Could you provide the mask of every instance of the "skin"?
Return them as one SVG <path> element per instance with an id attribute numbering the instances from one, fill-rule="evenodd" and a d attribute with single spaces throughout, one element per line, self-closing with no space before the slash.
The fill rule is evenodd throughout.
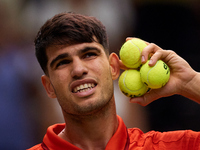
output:
<path id="1" fill-rule="evenodd" d="M 117 55 L 113 53 L 108 56 L 106 55 L 102 46 L 96 42 L 91 43 L 85 43 L 68 46 L 56 46 L 47 48 L 48 64 L 47 62 L 48 75 L 42 75 L 42 82 L 47 93 L 50 98 L 56 98 L 61 106 L 66 124 L 66 127 L 58 136 L 82 149 L 94 150 L 103 150 L 112 136 L 116 131 L 118 124 L 116 113 L 115 102 L 113 92 L 113 80 L 117 79 L 121 69 L 127 69 L 119 59 Z M 152 56 L 149 64 L 151 66 L 155 65 L 156 61 L 160 59 L 167 63 L 171 70 L 170 79 L 168 83 L 160 89 L 152 90 L 141 97 L 129 99 L 131 103 L 137 103 L 144 106 L 161 97 L 169 96 L 175 94 L 179 94 L 189 98 L 199 103 L 200 103 L 200 89 L 198 85 L 200 85 L 200 74 L 192 69 L 188 63 L 174 52 L 169 50 L 164 50 L 152 43 L 146 42 L 148 46 L 142 51 L 142 63 L 145 63 L 150 55 Z M 94 83 L 95 87 L 83 92 L 76 93 L 72 92 L 74 88 L 85 83 Z M 133 38 L 127 38 L 128 41 Z"/>
<path id="2" fill-rule="evenodd" d="M 119 60 L 116 54 L 112 54 L 108 57 L 105 53 L 103 47 L 98 43 L 95 42 L 91 43 L 85 43 L 68 46 L 55 46 L 47 49 L 48 63 L 47 62 L 48 75 L 42 75 L 42 81 L 47 93 L 50 98 L 57 98 L 58 101 L 62 109 L 64 117 L 66 121 L 66 129 L 58 135 L 62 138 L 83 149 L 104 149 L 110 139 L 115 132 L 118 126 L 118 121 L 117 121 L 114 97 L 113 92 L 113 82 L 119 75 Z M 95 87 L 86 91 L 76 93 L 72 92 L 75 87 L 87 83 L 94 83 Z"/>

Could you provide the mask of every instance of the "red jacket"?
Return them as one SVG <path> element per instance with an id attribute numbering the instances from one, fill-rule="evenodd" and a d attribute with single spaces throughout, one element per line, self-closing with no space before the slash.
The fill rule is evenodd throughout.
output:
<path id="1" fill-rule="evenodd" d="M 165 132 L 161 133 L 161 132 L 152 131 L 145 133 L 143 133 L 140 129 L 136 128 L 127 129 L 122 119 L 118 116 L 119 124 L 118 128 L 116 132 L 110 140 L 107 145 L 105 149 L 106 150 L 200 150 L 200 132 L 195 132 L 190 130 L 180 131 Z M 42 143 L 35 146 L 27 150 L 81 150 L 81 149 L 62 139 L 58 136 L 56 135 L 58 134 L 64 129 L 65 125 L 66 124 L 55 124 L 57 125 L 50 126 L 47 130 L 47 131 L 46 135 L 45 135 Z"/>

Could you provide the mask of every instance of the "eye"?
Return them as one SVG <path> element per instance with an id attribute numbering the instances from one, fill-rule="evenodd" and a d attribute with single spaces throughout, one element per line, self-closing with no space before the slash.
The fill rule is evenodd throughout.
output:
<path id="1" fill-rule="evenodd" d="M 60 66 L 65 65 L 70 63 L 70 60 L 63 60 L 59 62 L 58 62 L 56 66 L 56 68 Z"/>
<path id="2" fill-rule="evenodd" d="M 86 53 L 83 57 L 84 58 L 88 58 L 97 56 L 98 55 L 94 52 L 90 52 Z"/>

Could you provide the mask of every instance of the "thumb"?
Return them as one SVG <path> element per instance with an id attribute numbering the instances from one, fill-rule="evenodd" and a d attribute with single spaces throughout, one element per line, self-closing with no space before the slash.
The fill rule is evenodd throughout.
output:
<path id="1" fill-rule="evenodd" d="M 128 68 L 123 64 L 121 60 L 119 60 L 119 63 L 120 69 L 127 70 Z"/>

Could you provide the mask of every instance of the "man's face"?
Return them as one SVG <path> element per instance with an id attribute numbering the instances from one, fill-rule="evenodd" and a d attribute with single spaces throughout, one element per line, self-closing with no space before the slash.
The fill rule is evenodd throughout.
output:
<path id="1" fill-rule="evenodd" d="M 99 110 L 103 108 L 113 97 L 113 84 L 111 72 L 108 58 L 105 53 L 103 46 L 98 43 L 94 42 L 92 43 L 83 43 L 65 47 L 66 46 L 59 46 L 51 47 L 47 49 L 47 54 L 48 60 L 47 67 L 49 75 L 44 77 L 45 81 L 43 81 L 49 88 L 52 93 L 57 97 L 59 103 L 65 113 L 76 115 L 80 115 L 89 114 Z"/>

